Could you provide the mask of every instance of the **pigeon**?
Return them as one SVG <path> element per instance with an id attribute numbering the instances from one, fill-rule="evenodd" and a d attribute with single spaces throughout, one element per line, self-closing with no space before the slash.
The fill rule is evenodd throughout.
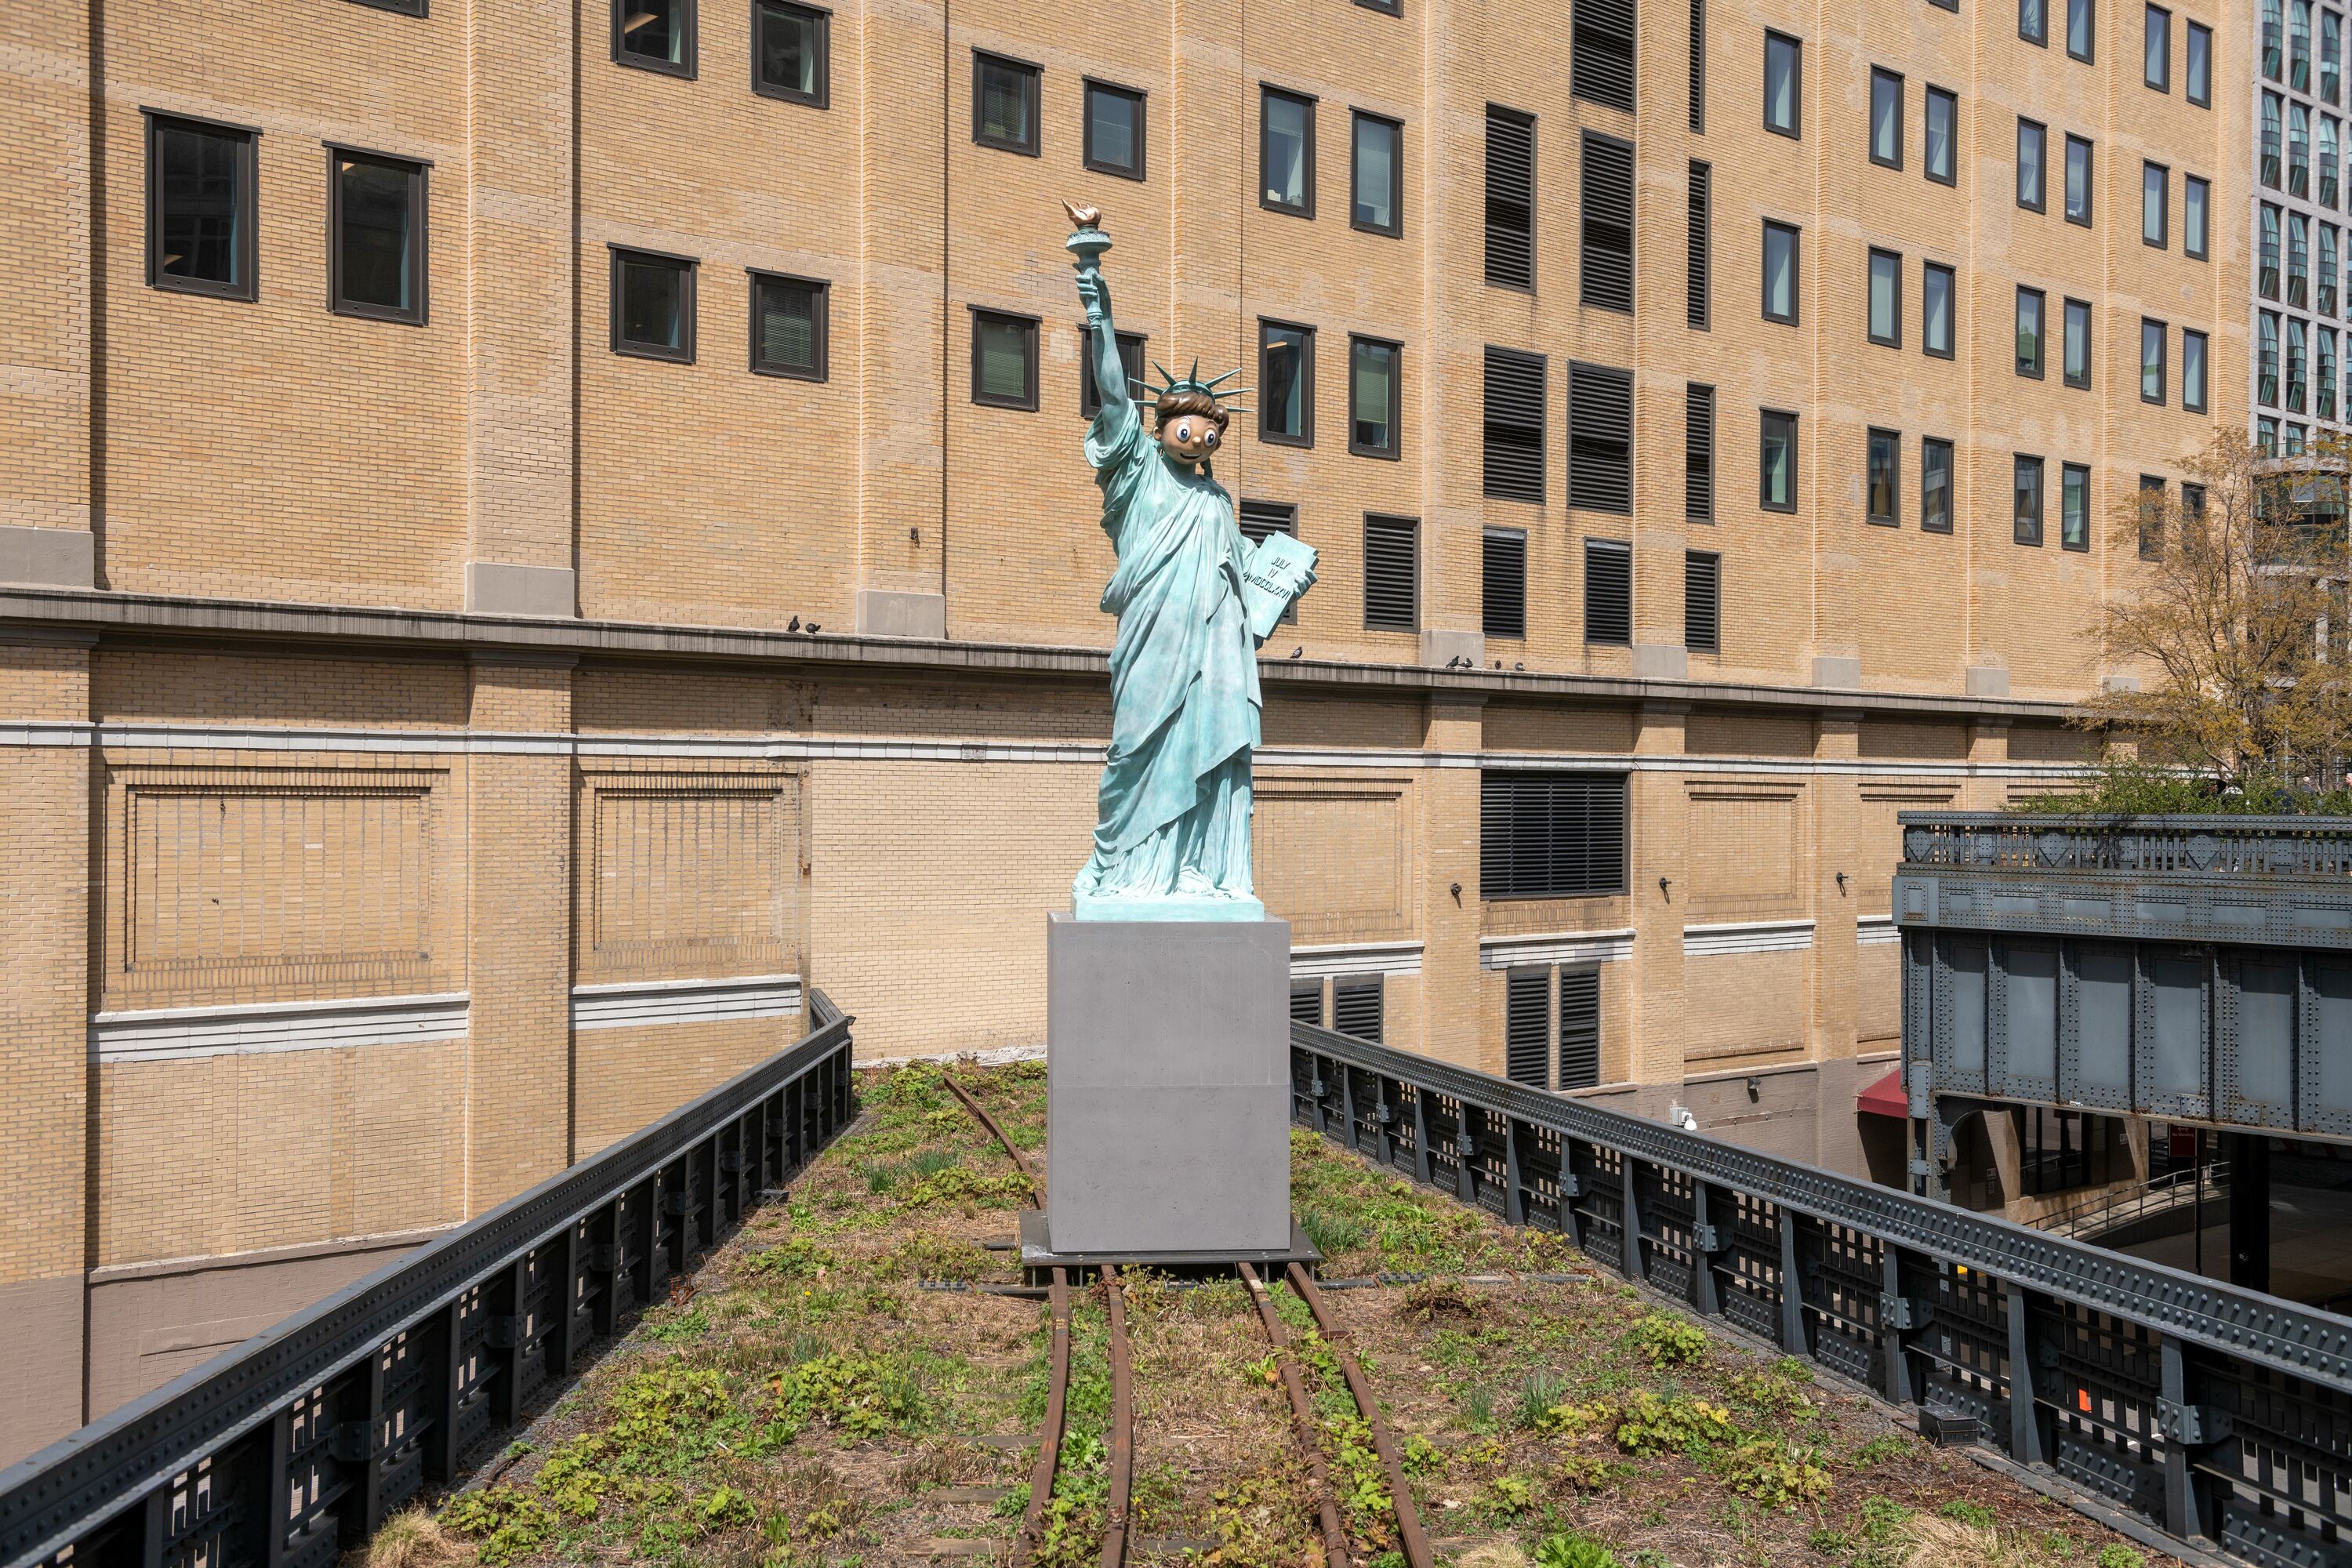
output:
<path id="1" fill-rule="evenodd" d="M 806 629 L 812 636 L 821 631 L 821 626 L 812 621 Z"/>
<path id="2" fill-rule="evenodd" d="M 1523 662 L 1518 662 L 1514 664 L 1513 668 L 1516 671 L 1524 671 L 1525 666 Z"/>
<path id="3" fill-rule="evenodd" d="M 1303 658 L 1303 644 L 1298 647 L 1295 648 L 1288 658 L 1294 659 Z"/>
<path id="4" fill-rule="evenodd" d="M 801 624 L 796 613 L 788 623 L 787 632 L 797 633 L 801 628 Z"/>

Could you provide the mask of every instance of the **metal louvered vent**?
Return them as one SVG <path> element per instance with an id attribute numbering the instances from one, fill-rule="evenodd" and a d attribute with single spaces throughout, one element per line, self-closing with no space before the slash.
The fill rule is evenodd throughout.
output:
<path id="1" fill-rule="evenodd" d="M 1323 987 L 1320 980 L 1307 984 L 1294 984 L 1289 994 L 1289 1016 L 1291 1021 L 1320 1026 L 1324 1024 L 1323 1001 Z"/>
<path id="2" fill-rule="evenodd" d="M 1549 1042 L 1549 973 L 1544 970 L 1512 972 L 1507 978 L 1506 1074 L 1511 1081 L 1537 1089 L 1549 1089 L 1546 1059 Z"/>
<path id="3" fill-rule="evenodd" d="M 1367 514 L 1365 521 L 1365 624 L 1368 628 L 1411 630 L 1417 629 L 1418 522 L 1412 519 Z"/>
<path id="4" fill-rule="evenodd" d="M 1624 773 L 1488 769 L 1481 777 L 1481 898 L 1486 899 L 1597 896 L 1625 892 L 1627 795 Z"/>
<path id="5" fill-rule="evenodd" d="M 1484 531 L 1482 570 L 1482 631 L 1486 637 L 1522 638 L 1526 634 L 1526 535 L 1522 530 L 1488 528 Z"/>
<path id="6" fill-rule="evenodd" d="M 1692 552 L 1685 554 L 1685 647 L 1691 651 L 1720 652 L 1720 555 L 1714 552 Z"/>
<path id="7" fill-rule="evenodd" d="M 1244 499 L 1237 503 L 1236 521 L 1241 532 L 1254 545 L 1262 543 L 1268 535 L 1279 532 L 1296 537 L 1297 509 L 1294 504 Z M 1297 601 L 1295 597 L 1280 617 L 1280 624 L 1294 625 L 1297 622 Z"/>
<path id="8" fill-rule="evenodd" d="M 1690 0 L 1689 37 L 1689 127 L 1693 133 L 1705 133 L 1705 110 L 1706 27 L 1706 0 Z"/>
<path id="9" fill-rule="evenodd" d="M 1632 312 L 1634 308 L 1634 148 L 1630 142 L 1588 131 L 1583 134 L 1580 186 L 1580 298 L 1585 306 Z"/>
<path id="10" fill-rule="evenodd" d="M 1715 521 L 1715 456 L 1716 388 L 1697 383 L 1686 386 L 1685 484 L 1685 519 L 1710 523 Z"/>
<path id="11" fill-rule="evenodd" d="M 1687 322 L 1694 329 L 1707 330 L 1711 323 L 1711 164 L 1696 159 L 1689 164 L 1688 216 Z"/>
<path id="12" fill-rule="evenodd" d="M 1492 104 L 1487 106 L 1486 276 L 1488 282 L 1513 288 L 1533 288 L 1534 116 Z"/>
<path id="13" fill-rule="evenodd" d="M 1631 371 L 1572 363 L 1570 368 L 1569 500 L 1570 508 L 1630 516 L 1633 511 L 1633 378 Z"/>
<path id="14" fill-rule="evenodd" d="M 1539 355 L 1489 346 L 1485 349 L 1484 412 L 1484 494 L 1490 498 L 1542 502 L 1545 498 L 1544 408 L 1547 375 L 1546 361 Z"/>
<path id="15" fill-rule="evenodd" d="M 1622 542 L 1598 539 L 1586 541 L 1584 599 L 1585 639 L 1588 643 L 1626 645 L 1632 642 L 1632 587 L 1633 564 L 1630 545 Z"/>
<path id="16" fill-rule="evenodd" d="M 1338 1032 L 1375 1043 L 1383 1042 L 1383 981 L 1378 976 L 1338 981 L 1334 986 L 1334 1027 Z"/>
<path id="17" fill-rule="evenodd" d="M 1636 5 L 1633 0 L 1573 0 L 1571 44 L 1571 89 L 1574 96 L 1628 111 L 1634 110 Z"/>
<path id="18" fill-rule="evenodd" d="M 1596 969 L 1562 970 L 1559 974 L 1559 1087 L 1562 1090 L 1597 1086 L 1600 1081 L 1600 974 Z"/>

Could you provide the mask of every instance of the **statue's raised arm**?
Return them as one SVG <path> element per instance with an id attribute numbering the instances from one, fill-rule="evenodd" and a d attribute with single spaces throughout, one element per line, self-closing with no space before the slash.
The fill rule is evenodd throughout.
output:
<path id="1" fill-rule="evenodd" d="M 1109 290 L 1100 270 L 1099 258 L 1111 243 L 1101 228 L 1099 209 L 1065 201 L 1063 205 L 1076 228 L 1066 244 L 1076 258 L 1077 294 L 1084 307 L 1090 333 L 1091 366 L 1107 426 L 1117 426 L 1129 414 L 1131 400 L 1126 367 L 1119 354 Z"/>

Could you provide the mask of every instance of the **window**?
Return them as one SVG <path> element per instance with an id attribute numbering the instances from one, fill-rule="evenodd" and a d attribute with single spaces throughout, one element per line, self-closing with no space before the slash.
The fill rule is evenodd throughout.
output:
<path id="1" fill-rule="evenodd" d="M 2196 176 L 2184 176 L 2184 251 L 2189 258 L 2202 260 L 2210 258 L 2209 217 L 2210 203 L 2210 182 Z"/>
<path id="2" fill-rule="evenodd" d="M 1568 479 L 1570 509 L 1631 516 L 1633 510 L 1633 376 L 1630 371 L 1572 362 L 1570 367 Z"/>
<path id="3" fill-rule="evenodd" d="M 2280 297 L 2281 235 L 2282 224 L 2280 208 L 2263 203 L 2259 212 L 2258 249 L 2256 279 L 2258 294 L 2274 300 Z"/>
<path id="4" fill-rule="evenodd" d="M 1762 312 L 1765 319 L 1794 325 L 1798 321 L 1799 281 L 1798 228 L 1768 219 L 1763 223 L 1763 291 Z"/>
<path id="5" fill-rule="evenodd" d="M 2331 103 L 2339 101 L 2342 47 L 2342 18 L 2335 10 L 2322 10 L 2318 63 L 2318 96 Z"/>
<path id="6" fill-rule="evenodd" d="M 2046 47 L 2048 39 L 2048 22 L 2045 0 L 2019 0 L 2018 33 L 2021 38 L 2040 47 Z"/>
<path id="7" fill-rule="evenodd" d="M 1484 529 L 1482 542 L 1482 631 L 1488 638 L 1523 638 L 1526 634 L 1526 536 L 1523 530 L 1490 527 Z"/>
<path id="8" fill-rule="evenodd" d="M 1927 180 L 1950 185 L 1956 184 L 1957 97 L 1952 91 L 1930 86 L 1926 89 L 1924 170 Z"/>
<path id="9" fill-rule="evenodd" d="M 2287 128 L 2287 190 L 2291 195 L 2300 198 L 2309 195 L 2310 133 L 2310 113 L 2301 102 L 2294 102 L 2289 106 Z"/>
<path id="10" fill-rule="evenodd" d="M 2020 119 L 2017 130 L 2016 200 L 2018 206 L 2037 212 L 2046 211 L 2044 168 L 2046 150 L 2046 129 L 2035 121 Z"/>
<path id="11" fill-rule="evenodd" d="M 1871 74 L 1871 115 L 1869 156 L 1873 163 L 1900 170 L 1903 160 L 1903 109 L 1904 79 L 1899 74 L 1874 68 Z"/>
<path id="12" fill-rule="evenodd" d="M 1262 206 L 1310 218 L 1314 216 L 1315 100 L 1269 87 L 1262 87 L 1261 108 Z"/>
<path id="13" fill-rule="evenodd" d="M 2140 394 L 2143 402 L 2160 405 L 2166 401 L 2166 328 L 2162 322 L 2144 319 L 2142 323 L 2140 356 Z"/>
<path id="14" fill-rule="evenodd" d="M 1297 506 L 1286 503 L 1244 499 L 1236 503 L 1237 528 L 1253 547 L 1262 543 L 1269 536 L 1277 532 L 1297 538 Z M 1295 625 L 1297 620 L 1297 600 L 1294 597 L 1279 618 L 1279 625 Z M 1128 335 L 1121 333 L 1122 344 Z"/>
<path id="15" fill-rule="evenodd" d="M 1038 408 L 1037 319 L 1031 317 L 976 309 L 972 312 L 971 402 L 978 405 L 1025 410 Z"/>
<path id="16" fill-rule="evenodd" d="M 2318 227 L 2317 286 L 2315 310 L 2323 316 L 2335 316 L 2337 307 L 2339 279 L 2337 230 L 2333 225 L 2321 224 Z"/>
<path id="17" fill-rule="evenodd" d="M 2092 381 L 2092 309 L 2088 302 L 2069 299 L 2063 301 L 2063 317 L 2062 373 L 2064 384 L 2070 387 L 2087 388 Z"/>
<path id="18" fill-rule="evenodd" d="M 2207 370 L 2207 335 L 2201 331 L 2185 330 L 2183 333 L 2182 373 L 2182 405 L 2185 409 L 2198 413 L 2208 413 Z"/>
<path id="19" fill-rule="evenodd" d="M 1491 104 L 1486 109 L 1485 274 L 1488 283 L 1526 289 L 1533 286 L 1532 214 L 1533 195 L 1534 117 Z"/>
<path id="20" fill-rule="evenodd" d="M 2288 215 L 2286 266 L 2286 303 L 2298 308 L 2307 308 L 2309 290 L 2309 223 L 2304 214 L 2298 212 Z"/>
<path id="21" fill-rule="evenodd" d="M 2209 26 L 2190 20 L 2186 24 L 2185 45 L 2185 89 L 2188 101 L 2199 107 L 2210 108 L 2211 53 L 2211 31 Z"/>
<path id="22" fill-rule="evenodd" d="M 1801 47 L 1799 40 L 1768 29 L 1764 38 L 1764 76 L 1763 117 L 1765 130 L 1793 138 L 1801 136 Z"/>
<path id="23" fill-rule="evenodd" d="M 1333 984 L 1333 1027 L 1336 1032 L 1377 1044 L 1382 1040 L 1384 983 L 1380 975 L 1338 979 Z"/>
<path id="24" fill-rule="evenodd" d="M 1402 125 L 1397 121 L 1356 110 L 1351 120 L 1351 227 L 1394 237 L 1402 233 Z"/>
<path id="25" fill-rule="evenodd" d="M 1039 129 L 1040 68 L 1034 65 L 974 51 L 973 140 L 980 144 L 1038 157 L 1041 151 Z"/>
<path id="26" fill-rule="evenodd" d="M 2338 122 L 2334 116 L 2323 115 L 2318 118 L 2315 155 L 2316 167 L 2315 199 L 2322 206 L 2334 208 L 2338 205 L 2340 171 Z"/>
<path id="27" fill-rule="evenodd" d="M 1146 95 L 1141 92 L 1089 79 L 1083 84 L 1082 163 L 1087 169 L 1133 180 L 1144 180 L 1147 169 Z"/>
<path id="28" fill-rule="evenodd" d="M 757 94 L 825 109 L 829 103 L 829 13 L 782 0 L 756 0 L 753 12 L 753 89 Z"/>
<path id="29" fill-rule="evenodd" d="M 1900 435 L 1891 430 L 1870 429 L 1866 437 L 1866 521 L 1885 526 L 1899 526 L 1899 504 L 1898 500 Z"/>
<path id="30" fill-rule="evenodd" d="M 2139 476 L 2137 495 L 2139 518 L 2140 554 L 2143 559 L 2158 559 L 2161 554 L 2167 485 L 2165 479 L 2158 476 L 2143 474 Z M 2202 519 L 2201 494 L 2199 508 L 2193 515 Z"/>
<path id="31" fill-rule="evenodd" d="M 2062 466 L 2061 544 L 2063 550 L 2079 552 L 2088 551 L 2089 471 L 2085 466 L 2069 463 Z"/>
<path id="32" fill-rule="evenodd" d="M 331 301 L 337 313 L 420 324 L 426 319 L 426 171 L 425 165 L 330 147 Z"/>
<path id="33" fill-rule="evenodd" d="M 1893 253 L 1873 248 L 1868 256 L 1867 335 L 1872 343 L 1900 347 L 1900 258 Z"/>
<path id="34" fill-rule="evenodd" d="M 1921 452 L 1921 531 L 1949 534 L 1952 531 L 1952 489 L 1953 445 L 1948 439 L 1924 438 Z"/>
<path id="35" fill-rule="evenodd" d="M 2283 183 L 2283 111 L 2280 99 L 2275 93 L 2264 92 L 2262 96 L 2262 122 L 2260 132 L 2260 177 L 2263 184 L 2277 189 Z"/>
<path id="36" fill-rule="evenodd" d="M 2016 293 L 2016 373 L 2021 376 L 2041 380 L 2043 374 L 2044 295 L 2042 291 L 2021 287 Z"/>
<path id="37" fill-rule="evenodd" d="M 1595 968 L 1559 970 L 1559 1090 L 1596 1087 L 1601 1081 L 1601 1026 L 1600 973 Z"/>
<path id="38" fill-rule="evenodd" d="M 2093 149 L 2089 141 L 2071 134 L 2065 137 L 2064 200 L 2064 216 L 2067 221 L 2086 227 L 2093 225 Z"/>
<path id="39" fill-rule="evenodd" d="M 1481 771 L 1480 894 L 1481 900 L 1612 896 L 1626 891 L 1627 789 L 1624 774 L 1511 769 Z"/>
<path id="40" fill-rule="evenodd" d="M 2283 7 L 2280 0 L 2261 0 L 2261 72 L 2271 80 L 2279 80 L 2283 73 Z"/>
<path id="41" fill-rule="evenodd" d="M 2288 412 L 2299 414 L 2306 410 L 2306 325 L 2301 317 L 2289 316 L 2286 321 L 2285 389 L 2284 406 Z"/>
<path id="42" fill-rule="evenodd" d="M 1634 109 L 1634 78 L 1636 9 L 1634 0 L 1573 0 L 1571 37 L 1571 95 L 1630 112 Z"/>
<path id="43" fill-rule="evenodd" d="M 2315 355 L 2313 379 L 2315 415 L 2322 419 L 2334 419 L 2336 412 L 2336 333 L 2334 329 L 2322 327 L 2313 333 Z M 2186 367 L 2184 363 L 2184 406 L 2187 406 Z M 2187 335 L 2184 331 L 2184 362 Z"/>
<path id="44" fill-rule="evenodd" d="M 2308 0 L 2291 0 L 2289 10 L 2288 43 L 2289 58 L 2288 84 L 2298 91 L 2310 91 L 2311 6 Z"/>
<path id="45" fill-rule="evenodd" d="M 1694 134 L 1705 133 L 1705 66 L 1706 52 L 1706 0 L 1691 0 L 1689 10 L 1689 128 Z"/>
<path id="46" fill-rule="evenodd" d="M 1688 521 L 1712 523 L 1715 520 L 1715 445 L 1716 388 L 1700 384 L 1686 384 L 1685 449 L 1685 517 Z"/>
<path id="47" fill-rule="evenodd" d="M 1955 274 L 1952 267 L 1928 262 L 1923 266 L 1923 348 L 1930 356 L 1954 358 L 1954 323 Z"/>
<path id="48" fill-rule="evenodd" d="M 1401 411 L 1401 346 L 1394 342 L 1364 337 L 1349 338 L 1349 451 L 1354 454 L 1392 458 L 1400 456 L 1399 426 Z"/>
<path id="49" fill-rule="evenodd" d="M 148 120 L 148 282 L 154 288 L 247 300 L 257 298 L 256 269 L 256 132 L 152 115 Z"/>
<path id="50" fill-rule="evenodd" d="M 1276 445 L 1311 447 L 1313 442 L 1313 394 L 1314 331 L 1313 328 L 1262 320 L 1260 328 L 1259 440 Z"/>
<path id="51" fill-rule="evenodd" d="M 2258 452 L 2264 456 L 2276 455 L 2279 445 L 2279 434 L 2278 420 L 2271 417 L 2257 418 L 2255 445 Z"/>
<path id="52" fill-rule="evenodd" d="M 2017 544 L 2039 547 L 2042 544 L 2043 522 L 2042 485 L 2043 466 L 2042 458 L 2019 455 L 2013 458 L 2013 539 Z"/>
<path id="53" fill-rule="evenodd" d="M 1616 540 L 1587 539 L 1584 550 L 1584 640 L 1591 644 L 1630 646 L 1632 639 L 1632 554 L 1629 543 Z"/>
<path id="54" fill-rule="evenodd" d="M 2256 395 L 2258 403 L 2274 406 L 2278 400 L 2278 364 L 2279 348 L 2278 318 L 2273 312 L 2258 312 L 2258 330 L 2255 353 Z"/>
<path id="55" fill-rule="evenodd" d="M 1795 511 L 1798 478 L 1797 415 L 1765 409 L 1760 417 L 1759 462 L 1759 505 L 1766 510 L 1790 512 Z"/>
<path id="56" fill-rule="evenodd" d="M 1689 165 L 1688 216 L 1688 245 L 1686 279 L 1686 314 L 1689 326 L 1700 330 L 1708 330 L 1711 320 L 1711 164 L 1693 159 Z"/>
<path id="57" fill-rule="evenodd" d="M 1549 1040 L 1549 995 L 1550 971 L 1540 967 L 1510 971 L 1507 975 L 1506 1075 L 1512 1081 L 1538 1089 L 1549 1089 L 1546 1059 Z"/>
<path id="58" fill-rule="evenodd" d="M 1486 497 L 1541 503 L 1545 499 L 1545 413 L 1547 366 L 1543 356 L 1488 346 L 1484 353 L 1483 488 Z"/>
<path id="59" fill-rule="evenodd" d="M 1080 411 L 1082 416 L 1091 419 L 1101 411 L 1100 389 L 1094 372 L 1094 347 L 1091 328 L 1080 327 L 1080 358 L 1081 370 Z M 1146 335 L 1139 332 L 1120 331 L 1117 335 L 1118 351 L 1124 373 L 1130 386 L 1144 380 Z"/>
<path id="60" fill-rule="evenodd" d="M 1684 645 L 1688 651 L 1720 653 L 1721 587 L 1721 559 L 1719 553 L 1707 552 L 1686 552 L 1685 575 Z"/>
<path id="61" fill-rule="evenodd" d="M 1586 306 L 1631 312 L 1633 309 L 1633 148 L 1631 143 L 1588 130 L 1582 133 L 1580 196 L 1580 301 Z"/>
<path id="62" fill-rule="evenodd" d="M 694 0 L 614 0 L 612 17 L 612 57 L 617 63 L 691 79 L 697 70 Z"/>
<path id="63" fill-rule="evenodd" d="M 613 247 L 611 252 L 610 352 L 630 356 L 692 363 L 695 354 L 696 262 L 692 258 Z"/>
<path id="64" fill-rule="evenodd" d="M 756 374 L 816 381 L 827 379 L 828 285 L 823 281 L 751 271 L 750 277 L 751 321 L 750 369 Z"/>
<path id="65" fill-rule="evenodd" d="M 2144 81 L 2148 88 L 2160 92 L 2169 92 L 2170 11 L 2161 6 L 2147 5 L 2144 15 Z"/>
<path id="66" fill-rule="evenodd" d="M 1365 593 L 1364 624 L 1368 629 L 1415 630 L 1418 626 L 1418 523 L 1414 519 L 1367 513 L 1364 527 Z"/>
<path id="67" fill-rule="evenodd" d="M 2094 58 L 2094 0 L 2067 0 L 2067 52 L 2072 58 L 2088 63 Z"/>

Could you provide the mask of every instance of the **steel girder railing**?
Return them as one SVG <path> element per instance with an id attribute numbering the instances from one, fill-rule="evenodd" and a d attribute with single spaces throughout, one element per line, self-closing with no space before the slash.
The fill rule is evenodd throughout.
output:
<path id="1" fill-rule="evenodd" d="M 587 1337 L 609 1334 L 628 1305 L 656 1300 L 663 1282 L 846 1126 L 853 1116 L 850 1019 L 816 989 L 808 992 L 810 1032 L 783 1051 L 617 1143 L 0 1473 L 0 1565 L 136 1563 L 142 1568 L 315 1568 L 359 1543 L 429 1480 L 446 1483 L 493 1429 L 512 1424 L 531 1394 L 567 1368 Z"/>
<path id="2" fill-rule="evenodd" d="M 1291 1033 L 1293 1119 L 1373 1160 L 1519 1224 L 1562 1232 L 1592 1258 L 1869 1386 L 1895 1404 L 1977 1419 L 1990 1444 L 2023 1465 L 2042 1467 L 2184 1540 L 2204 1539 L 2265 1568 L 2352 1565 L 2352 1321 L 1654 1122 L 1297 1023 Z"/>

